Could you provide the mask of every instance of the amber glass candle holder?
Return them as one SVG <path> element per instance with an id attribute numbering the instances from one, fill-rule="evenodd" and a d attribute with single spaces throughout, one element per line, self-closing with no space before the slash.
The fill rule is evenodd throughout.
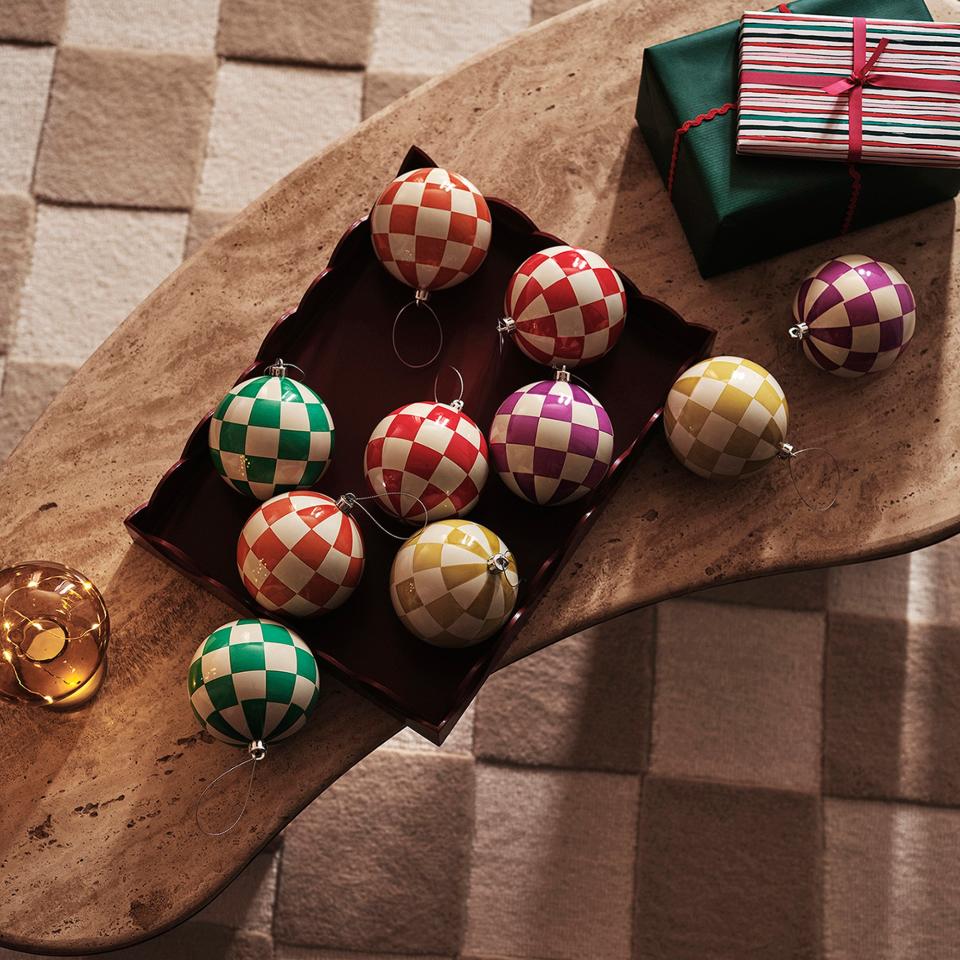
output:
<path id="1" fill-rule="evenodd" d="M 60 564 L 48 561 L 35 561 L 0 570 L 0 698 L 65 708 L 83 704 L 97 692 L 105 675 L 109 625 L 108 614 L 101 594 L 83 574 Z"/>

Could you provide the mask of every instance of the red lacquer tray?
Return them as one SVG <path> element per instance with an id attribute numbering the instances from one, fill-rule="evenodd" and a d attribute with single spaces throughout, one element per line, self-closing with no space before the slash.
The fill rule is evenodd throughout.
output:
<path id="1" fill-rule="evenodd" d="M 365 538 L 366 568 L 362 582 L 344 606 L 319 619 L 296 621 L 259 609 L 244 591 L 235 564 L 235 544 L 243 523 L 258 503 L 232 491 L 215 473 L 207 449 L 208 414 L 194 430 L 179 461 L 163 476 L 149 501 L 126 518 L 132 536 L 170 564 L 242 611 L 283 621 L 303 636 L 326 667 L 355 689 L 397 715 L 426 738 L 441 743 L 528 617 L 563 560 L 581 539 L 603 501 L 609 497 L 625 460 L 659 417 L 667 391 L 677 374 L 706 353 L 714 332 L 686 322 L 663 303 L 644 297 L 625 276 L 629 311 L 624 334 L 609 356 L 583 370 L 590 389 L 607 408 L 616 433 L 611 474 L 592 497 L 564 507 L 537 508 L 508 492 L 493 470 L 479 503 L 469 517 L 499 533 L 517 557 L 521 579 L 517 610 L 501 632 L 477 647 L 458 650 L 437 649 L 408 634 L 395 617 L 388 595 L 388 572 L 399 542 L 382 534 L 360 511 L 355 514 Z M 430 301 L 442 320 L 445 343 L 439 360 L 427 369 L 409 370 L 396 359 L 391 342 L 391 326 L 398 309 L 412 298 L 412 291 L 391 277 L 374 256 L 367 217 L 352 224 L 294 312 L 281 318 L 265 337 L 256 359 L 236 380 L 252 377 L 279 356 L 306 372 L 293 375 L 318 391 L 330 408 L 337 430 L 334 462 L 316 488 L 335 497 L 349 491 L 364 495 L 363 452 L 372 429 L 386 413 L 407 402 L 433 398 L 436 373 L 454 365 L 465 379 L 464 410 L 486 433 L 498 404 L 517 387 L 551 376 L 549 370 L 529 360 L 510 342 L 501 351 L 495 329 L 509 276 L 529 254 L 562 241 L 538 230 L 526 216 L 506 202 L 487 197 L 493 220 L 492 244 L 481 270 L 459 286 L 433 294 Z M 429 357 L 438 333 L 422 311 L 409 310 L 400 331 L 404 351 L 415 356 Z M 405 158 L 401 172 L 435 163 L 414 147 Z M 456 378 L 441 375 L 441 399 L 453 399 Z"/>

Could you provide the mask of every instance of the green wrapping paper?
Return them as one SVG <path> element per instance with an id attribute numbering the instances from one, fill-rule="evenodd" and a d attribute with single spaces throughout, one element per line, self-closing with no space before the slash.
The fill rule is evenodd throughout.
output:
<path id="1" fill-rule="evenodd" d="M 681 138 L 673 176 L 672 200 L 702 275 L 707 277 L 840 234 L 847 223 L 850 230 L 884 221 L 954 197 L 960 190 L 960 170 L 863 164 L 856 167 L 861 182 L 852 217 L 848 217 L 854 181 L 846 164 L 795 158 L 773 158 L 736 155 L 736 110 L 730 110 L 689 129 Z M 666 185 L 669 179 L 677 129 L 685 123 L 738 100 L 739 21 L 734 22 L 645 49 L 636 115 L 638 124 Z M 922 0 L 797 0 L 789 5 L 792 12 L 927 21 L 933 19 Z"/>

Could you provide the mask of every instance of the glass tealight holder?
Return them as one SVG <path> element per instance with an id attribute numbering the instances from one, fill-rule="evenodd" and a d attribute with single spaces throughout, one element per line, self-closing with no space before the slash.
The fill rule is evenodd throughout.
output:
<path id="1" fill-rule="evenodd" d="M 100 591 L 82 574 L 61 564 L 49 561 L 33 561 L 0 570 L 0 698 L 61 708 L 71 708 L 87 702 L 99 689 L 106 671 L 106 655 L 109 636 L 109 617 Z"/>

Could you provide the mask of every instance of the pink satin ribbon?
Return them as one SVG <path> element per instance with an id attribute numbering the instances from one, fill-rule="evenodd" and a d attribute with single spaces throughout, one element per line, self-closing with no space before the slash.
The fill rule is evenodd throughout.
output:
<path id="1" fill-rule="evenodd" d="M 839 79 L 831 75 L 741 71 L 740 83 L 752 83 L 817 88 L 832 96 L 848 95 L 848 160 L 855 163 L 861 159 L 863 143 L 863 88 L 867 86 L 891 89 L 946 93 L 960 93 L 960 80 L 913 77 L 877 72 L 874 66 L 889 42 L 887 38 L 881 39 L 868 59 L 866 53 L 866 18 L 853 17 L 853 71 L 846 77 Z"/>

